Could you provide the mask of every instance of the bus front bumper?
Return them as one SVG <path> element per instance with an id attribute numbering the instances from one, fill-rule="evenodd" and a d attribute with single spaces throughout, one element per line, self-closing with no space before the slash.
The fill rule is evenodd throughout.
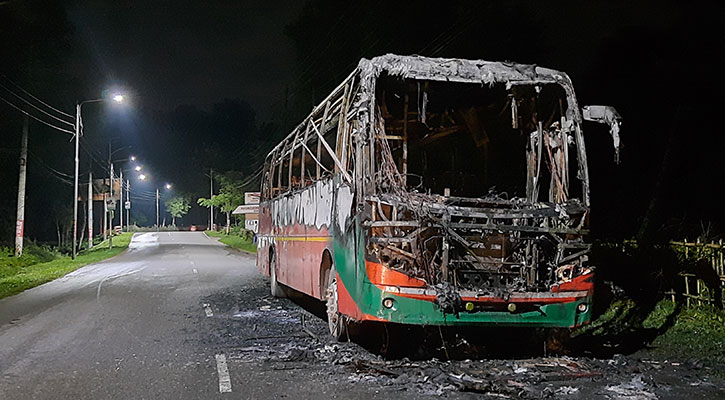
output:
<path id="1" fill-rule="evenodd" d="M 492 296 L 464 290 L 459 291 L 460 301 L 445 303 L 434 288 L 416 288 L 376 285 L 372 285 L 376 287 L 368 293 L 366 304 L 359 305 L 364 314 L 364 319 L 416 325 L 473 326 L 505 326 L 571 328 L 590 323 L 592 290 L 549 292 L 519 292 L 509 293 L 505 296 Z"/>

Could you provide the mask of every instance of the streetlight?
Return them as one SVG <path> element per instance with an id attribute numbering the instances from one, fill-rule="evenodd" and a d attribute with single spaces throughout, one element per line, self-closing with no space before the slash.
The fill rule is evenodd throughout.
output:
<path id="1" fill-rule="evenodd" d="M 88 100 L 77 103 L 76 107 L 75 138 L 74 177 L 74 196 L 73 207 L 74 211 L 73 230 L 72 259 L 75 259 L 77 252 L 77 236 L 78 214 L 78 186 L 79 164 L 79 137 L 82 131 L 83 122 L 82 124 L 81 109 L 84 104 L 106 101 L 108 99 L 102 98 L 97 99 Z M 123 95 L 117 94 L 112 98 L 115 102 L 119 103 L 123 102 L 124 98 Z"/>
<path id="2" fill-rule="evenodd" d="M 156 229 L 157 233 L 159 229 L 159 200 L 160 196 L 159 192 L 159 188 L 157 186 L 156 193 Z M 168 183 L 164 185 L 166 189 L 169 190 L 173 187 L 170 183 Z"/>
<path id="3" fill-rule="evenodd" d="M 124 171 L 130 171 L 132 168 L 123 168 L 119 168 L 120 174 L 120 201 L 120 225 L 123 232 L 124 223 L 123 219 L 124 209 L 126 210 L 126 221 L 127 231 L 129 226 L 130 214 L 130 179 L 127 179 L 125 183 L 126 195 L 126 203 L 123 202 L 123 192 L 124 186 L 123 175 Z M 128 160 L 122 160 L 120 162 L 133 161 L 137 158 L 135 156 L 131 156 Z M 140 166 L 137 166 L 132 169 L 138 171 L 141 169 Z"/>
<path id="4" fill-rule="evenodd" d="M 145 174 L 140 174 L 138 177 L 139 180 L 144 181 L 148 178 L 147 177 Z"/>
<path id="5" fill-rule="evenodd" d="M 108 158 L 109 165 L 110 195 L 110 199 L 114 204 L 114 208 L 108 210 L 108 215 L 109 249 L 111 249 L 113 244 L 112 243 L 114 231 L 113 219 L 114 219 L 115 202 L 113 202 L 113 190 L 115 173 L 114 172 L 114 163 L 118 162 L 119 163 L 125 161 L 124 159 L 118 160 L 113 160 L 113 154 L 131 147 L 132 146 L 127 146 L 111 151 L 111 143 L 109 140 L 109 160 Z M 119 188 L 119 206 L 123 207 L 123 168 L 120 169 Z M 120 217 L 120 226 L 123 227 L 123 208 L 121 208 L 119 213 Z"/>
<path id="6" fill-rule="evenodd" d="M 137 172 L 142 170 L 142 166 L 138 165 L 134 167 L 134 170 L 137 171 Z"/>

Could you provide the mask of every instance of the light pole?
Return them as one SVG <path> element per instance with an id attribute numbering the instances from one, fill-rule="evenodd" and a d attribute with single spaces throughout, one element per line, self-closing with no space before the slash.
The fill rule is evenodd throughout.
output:
<path id="1" fill-rule="evenodd" d="M 159 200 L 160 196 L 159 192 L 159 188 L 157 186 L 156 191 L 156 230 L 158 233 L 159 227 L 159 215 L 160 217 L 159 210 Z M 169 190 L 173 187 L 168 183 L 164 185 L 166 189 Z"/>
<path id="2" fill-rule="evenodd" d="M 159 190 L 160 189 L 156 188 L 156 230 L 158 233 L 159 229 Z"/>
<path id="3" fill-rule="evenodd" d="M 78 214 L 78 186 L 79 164 L 79 138 L 82 131 L 83 124 L 82 123 L 81 109 L 84 104 L 106 101 L 105 97 L 97 99 L 88 100 L 77 103 L 76 107 L 75 138 L 74 176 L 74 196 L 73 207 L 74 211 L 73 228 L 72 259 L 75 259 L 77 252 L 77 236 Z M 118 94 L 113 97 L 114 102 L 121 103 L 124 99 L 123 95 Z"/>
<path id="4" fill-rule="evenodd" d="M 109 210 L 109 226 L 110 230 L 109 243 L 109 249 L 112 248 L 112 243 L 114 232 L 114 212 L 116 208 L 120 208 L 120 219 L 119 224 L 122 231 L 123 225 L 123 207 L 123 196 L 123 168 L 119 168 L 120 177 L 119 178 L 119 202 L 113 209 Z M 109 141 L 109 158 L 110 170 L 109 174 L 110 178 L 110 200 L 113 204 L 113 188 L 115 176 L 114 170 L 115 164 L 125 161 L 124 159 L 118 160 L 112 160 L 113 154 L 131 147 L 132 146 L 127 146 L 111 151 L 111 144 Z"/>
<path id="5" fill-rule="evenodd" d="M 110 172 L 109 177 L 110 175 L 109 203 L 113 204 L 113 196 L 114 166 L 110 159 L 110 151 L 109 153 Z M 112 249 L 112 244 L 114 231 L 113 226 L 113 219 L 114 215 L 113 210 L 109 208 L 109 214 L 108 218 L 109 224 L 109 249 Z M 110 144 L 109 147 L 110 150 Z"/>
<path id="6" fill-rule="evenodd" d="M 127 200 L 126 200 L 128 207 L 124 206 L 126 210 L 126 224 L 127 232 L 129 231 L 130 227 L 130 211 L 131 207 L 130 196 L 130 181 L 131 180 L 127 179 L 126 184 L 126 196 Z"/>
<path id="7" fill-rule="evenodd" d="M 125 208 L 126 220 L 126 231 L 129 231 L 130 222 L 130 180 L 126 179 L 125 185 L 126 195 L 126 200 L 124 204 L 122 192 L 124 188 L 123 175 L 123 171 L 129 171 L 132 169 L 139 173 L 142 169 L 142 165 L 136 165 L 131 168 L 120 168 L 121 196 L 121 205 L 120 224 L 123 230 L 124 221 L 123 220 L 124 210 Z M 136 156 L 130 156 L 128 161 L 136 161 Z"/>
<path id="8" fill-rule="evenodd" d="M 92 176 L 92 172 L 89 168 L 88 193 L 88 210 L 87 214 L 88 222 L 88 249 L 90 250 L 93 246 L 93 191 Z"/>

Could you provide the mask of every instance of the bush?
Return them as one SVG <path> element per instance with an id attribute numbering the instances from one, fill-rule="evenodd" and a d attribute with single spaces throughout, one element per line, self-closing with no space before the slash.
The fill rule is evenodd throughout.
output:
<path id="1" fill-rule="evenodd" d="M 23 251 L 23 255 L 19 258 L 14 256 L 14 247 L 0 247 L 0 277 L 12 275 L 16 274 L 24 268 L 40 263 L 51 261 L 58 256 L 58 252 L 45 245 L 37 245 L 34 241 L 26 240 Z"/>

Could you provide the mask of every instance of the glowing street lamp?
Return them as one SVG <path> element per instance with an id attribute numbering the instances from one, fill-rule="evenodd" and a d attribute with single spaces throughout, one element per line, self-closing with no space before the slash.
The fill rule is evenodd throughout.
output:
<path id="1" fill-rule="evenodd" d="M 145 174 L 140 174 L 138 177 L 139 180 L 144 181 L 148 178 L 147 177 Z"/>
<path id="2" fill-rule="evenodd" d="M 142 166 L 138 165 L 134 167 L 134 170 L 137 171 L 137 172 L 142 170 Z"/>
<path id="3" fill-rule="evenodd" d="M 73 236 L 72 251 L 71 255 L 72 259 L 76 259 L 77 249 L 77 241 L 78 211 L 78 186 L 79 164 L 79 140 L 82 130 L 82 116 L 81 111 L 84 104 L 108 101 L 108 98 L 103 97 L 96 99 L 88 100 L 77 102 L 76 107 L 75 130 L 74 139 L 75 143 L 74 172 L 74 184 L 73 217 Z M 116 94 L 110 99 L 118 103 L 122 103 L 125 97 L 121 94 Z M 111 182 L 113 181 L 113 177 L 111 174 Z"/>
<path id="4" fill-rule="evenodd" d="M 134 156 L 130 156 L 130 160 L 133 161 L 137 160 L 136 159 L 136 157 Z"/>
<path id="5" fill-rule="evenodd" d="M 172 188 L 172 185 L 168 183 L 165 185 L 165 187 L 168 191 L 169 190 Z"/>

